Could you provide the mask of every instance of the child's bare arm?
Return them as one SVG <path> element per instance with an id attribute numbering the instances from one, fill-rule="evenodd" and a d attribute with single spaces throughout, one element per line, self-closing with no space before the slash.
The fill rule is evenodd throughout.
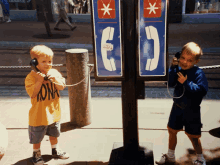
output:
<path id="1" fill-rule="evenodd" d="M 55 83 L 55 86 L 57 90 L 63 90 L 65 87 L 65 79 L 64 78 L 60 78 L 54 77 L 49 76 L 48 78 L 53 82 Z"/>
<path id="2" fill-rule="evenodd" d="M 49 80 L 51 80 L 54 84 L 55 82 L 55 86 L 57 90 L 63 90 L 65 87 L 65 78 L 61 77 L 63 76 L 57 72 L 56 73 L 52 72 L 49 72 L 47 75 Z"/>
<path id="3" fill-rule="evenodd" d="M 34 86 L 34 90 L 32 95 L 31 98 L 32 98 L 36 97 L 40 90 L 43 82 L 44 80 L 45 75 L 40 72 L 37 72 L 33 71 L 32 69 L 32 72 L 34 72 L 36 81 Z"/>

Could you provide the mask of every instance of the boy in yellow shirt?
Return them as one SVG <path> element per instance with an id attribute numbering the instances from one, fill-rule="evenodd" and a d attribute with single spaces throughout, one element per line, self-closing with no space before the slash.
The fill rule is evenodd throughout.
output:
<path id="1" fill-rule="evenodd" d="M 60 97 L 59 90 L 63 90 L 65 87 L 65 80 L 62 76 L 56 69 L 52 69 L 53 57 L 53 51 L 46 46 L 42 45 L 38 45 L 33 47 L 30 51 L 31 58 L 36 60 L 38 64 L 36 65 L 37 70 L 32 70 L 27 76 L 25 80 L 25 87 L 28 94 L 31 98 L 31 103 L 32 105 L 29 111 L 29 135 L 30 143 L 33 144 L 33 156 L 32 160 L 34 164 L 43 164 L 44 162 L 41 155 L 40 146 L 41 142 L 45 136 L 43 135 L 48 135 L 49 137 L 52 148 L 52 157 L 55 158 L 65 159 L 69 158 L 69 154 L 63 151 L 58 148 L 58 138 L 60 134 L 60 120 L 61 116 L 60 101 Z"/>

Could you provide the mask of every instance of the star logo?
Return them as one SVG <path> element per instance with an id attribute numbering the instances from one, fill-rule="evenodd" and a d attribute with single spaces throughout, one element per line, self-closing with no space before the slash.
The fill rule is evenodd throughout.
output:
<path id="1" fill-rule="evenodd" d="M 98 8 L 98 15 L 99 19 L 114 19 L 116 14 L 115 13 L 115 1 L 113 0 L 98 0 L 98 4 L 97 2 Z"/>
<path id="2" fill-rule="evenodd" d="M 152 18 L 161 17 L 161 0 L 144 0 L 144 18 Z"/>

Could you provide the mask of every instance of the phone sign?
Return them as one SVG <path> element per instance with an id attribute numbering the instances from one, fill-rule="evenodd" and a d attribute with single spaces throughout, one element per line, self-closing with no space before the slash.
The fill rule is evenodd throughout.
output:
<path id="1" fill-rule="evenodd" d="M 121 77 L 122 75 L 122 57 L 121 38 L 120 15 L 120 1 L 118 0 L 92 0 L 93 13 L 94 37 L 95 54 L 96 66 L 96 76 L 101 77 Z"/>
<path id="2" fill-rule="evenodd" d="M 165 76 L 166 74 L 166 17 L 167 13 L 166 0 L 140 0 L 139 3 L 139 58 L 139 76 Z"/>

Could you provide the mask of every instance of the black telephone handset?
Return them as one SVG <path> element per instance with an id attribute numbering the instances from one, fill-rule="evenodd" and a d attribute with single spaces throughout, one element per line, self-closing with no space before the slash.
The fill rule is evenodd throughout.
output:
<path id="1" fill-rule="evenodd" d="M 179 61 L 181 53 L 181 51 L 180 51 L 176 53 L 175 56 L 177 59 Z M 175 66 L 177 74 L 179 71 L 180 73 L 179 67 L 177 64 L 176 66 Z"/>
<path id="2" fill-rule="evenodd" d="M 179 70 L 179 65 L 177 65 L 175 66 L 177 74 L 179 72 L 180 72 L 185 76 L 186 75 L 186 71 L 184 70 Z M 181 55 L 181 51 L 180 51 L 176 53 L 175 56 L 178 60 L 178 63 Z"/>
<path id="3" fill-rule="evenodd" d="M 41 72 L 40 71 L 36 66 L 38 65 L 38 62 L 36 58 L 34 58 L 30 61 L 30 65 L 33 70 L 37 72 Z M 45 75 L 44 80 L 47 81 L 48 79 L 47 75 L 46 77 Z"/>

